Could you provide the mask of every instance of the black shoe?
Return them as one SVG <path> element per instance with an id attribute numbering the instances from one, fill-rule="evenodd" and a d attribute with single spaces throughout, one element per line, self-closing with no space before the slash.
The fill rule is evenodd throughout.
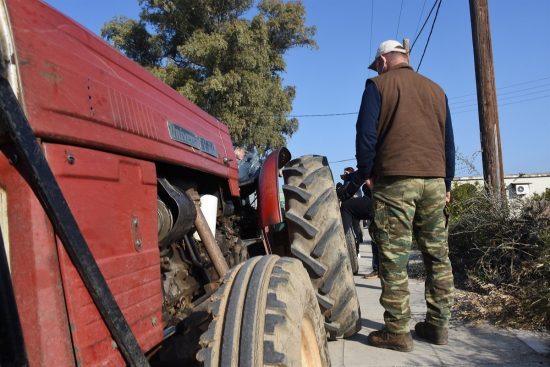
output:
<path id="1" fill-rule="evenodd" d="M 424 339 L 433 344 L 440 345 L 448 345 L 448 328 L 436 326 L 425 321 L 416 324 L 415 327 L 416 335 L 421 338 Z"/>

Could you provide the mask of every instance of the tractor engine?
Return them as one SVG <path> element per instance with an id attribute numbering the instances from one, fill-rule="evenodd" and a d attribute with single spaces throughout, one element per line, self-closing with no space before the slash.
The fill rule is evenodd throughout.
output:
<path id="1" fill-rule="evenodd" d="M 163 317 L 167 326 L 174 326 L 179 322 L 189 316 L 190 312 L 217 288 L 218 274 L 202 241 L 196 230 L 197 210 L 201 210 L 216 241 L 227 264 L 230 268 L 248 259 L 248 252 L 239 235 L 238 224 L 242 221 L 238 216 L 233 214 L 233 205 L 229 203 L 220 204 L 219 195 L 206 194 L 200 195 L 194 183 L 158 178 L 158 207 L 157 212 L 163 303 Z"/>

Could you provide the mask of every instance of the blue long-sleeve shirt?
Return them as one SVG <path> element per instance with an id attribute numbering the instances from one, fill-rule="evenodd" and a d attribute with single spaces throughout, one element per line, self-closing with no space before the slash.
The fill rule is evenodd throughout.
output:
<path id="1" fill-rule="evenodd" d="M 368 80 L 365 87 L 358 116 L 356 128 L 356 153 L 357 165 L 360 177 L 364 180 L 371 177 L 376 155 L 376 151 L 378 136 L 378 123 L 380 114 L 381 102 L 381 96 L 375 84 L 370 80 Z M 447 97 L 445 97 L 446 102 L 445 141 L 445 163 L 446 173 L 444 178 L 447 191 L 450 191 L 452 181 L 455 171 L 455 150 L 452 123 Z"/>

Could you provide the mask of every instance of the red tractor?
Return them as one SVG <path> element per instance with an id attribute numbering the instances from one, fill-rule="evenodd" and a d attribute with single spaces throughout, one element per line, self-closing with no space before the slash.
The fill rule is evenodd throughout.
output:
<path id="1" fill-rule="evenodd" d="M 275 151 L 239 177 L 237 162 L 227 127 L 174 91 L 94 35 L 41 1 L 31 0 L 3 0 L 0 9 L 0 219 L 2 245 L 0 253 L 0 365 L 63 366 L 150 365 L 261 366 L 330 366 L 326 339 L 353 335 L 360 327 L 360 313 L 330 168 L 323 156 L 306 156 L 292 160 L 285 147 Z M 285 210 L 280 209 L 278 173 L 283 171 Z"/>

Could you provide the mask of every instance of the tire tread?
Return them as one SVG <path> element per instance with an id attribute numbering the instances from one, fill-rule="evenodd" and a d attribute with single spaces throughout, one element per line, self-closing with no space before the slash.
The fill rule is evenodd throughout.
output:
<path id="1" fill-rule="evenodd" d="M 357 327 L 360 316 L 360 310 L 349 257 L 331 172 L 326 157 L 312 155 L 297 158 L 289 162 L 283 170 L 286 190 L 284 194 L 303 190 L 310 194 L 307 201 L 301 200 L 292 194 L 285 197 L 288 228 L 291 242 L 291 253 L 302 262 L 310 274 L 310 279 L 317 293 L 317 299 L 325 316 L 325 328 L 331 337 L 351 335 L 358 331 Z M 297 189 L 291 191 L 290 186 Z"/>

